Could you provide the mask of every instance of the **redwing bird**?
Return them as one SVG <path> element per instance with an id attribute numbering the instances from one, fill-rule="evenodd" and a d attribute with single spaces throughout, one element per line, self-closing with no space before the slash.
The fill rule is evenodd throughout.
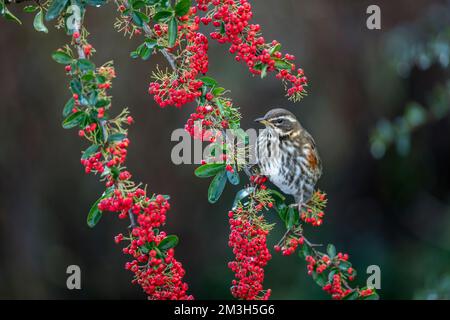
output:
<path id="1" fill-rule="evenodd" d="M 320 158 L 313 138 L 301 125 L 294 115 L 287 110 L 281 108 L 277 108 L 269 111 L 264 117 L 254 120 L 266 126 L 258 136 L 256 147 L 256 156 L 260 174 L 264 175 L 285 194 L 292 195 L 298 205 L 299 212 L 301 212 L 302 206 L 308 202 L 313 194 L 315 186 L 322 173 L 322 167 Z"/>

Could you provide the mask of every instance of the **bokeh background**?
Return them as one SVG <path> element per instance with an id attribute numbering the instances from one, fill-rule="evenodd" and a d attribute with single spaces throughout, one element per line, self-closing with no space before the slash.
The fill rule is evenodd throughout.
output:
<path id="1" fill-rule="evenodd" d="M 254 0 L 255 21 L 261 24 L 266 38 L 280 40 L 285 51 L 294 54 L 310 80 L 309 96 L 296 105 L 288 101 L 278 80 L 253 78 L 242 64 L 235 63 L 227 48 L 211 41 L 210 74 L 230 91 L 235 104 L 241 107 L 244 128 L 254 126 L 252 120 L 274 106 L 283 106 L 293 111 L 316 139 L 324 164 L 324 174 L 318 185 L 330 195 L 324 226 L 309 231 L 309 238 L 317 243 L 334 243 L 338 249 L 349 253 L 359 275 L 357 281 L 364 285 L 367 265 L 379 265 L 382 273 L 381 299 L 448 298 L 450 294 L 450 129 L 447 114 L 449 104 L 447 87 L 450 31 L 450 7 L 448 1 L 418 0 L 341 1 L 321 0 Z M 75 132 L 61 129 L 61 111 L 69 95 L 66 77 L 62 68 L 51 60 L 50 53 L 65 43 L 66 35 L 52 27 L 47 35 L 33 31 L 31 15 L 20 14 L 19 6 L 13 11 L 22 18 L 23 27 L 0 18 L 0 298 L 49 299 L 145 299 L 140 287 L 131 285 L 131 274 L 123 268 L 126 258 L 113 240 L 114 235 L 124 230 L 126 223 L 107 213 L 93 231 L 86 226 L 86 213 L 103 190 L 96 177 L 85 175 L 79 161 L 80 153 L 85 147 Z M 149 184 L 149 190 L 172 196 L 166 230 L 181 237 L 176 253 L 187 271 L 186 279 L 195 297 L 206 299 L 231 298 L 228 287 L 233 275 L 226 267 L 232 256 L 227 244 L 228 232 L 227 212 L 237 191 L 229 185 L 217 205 L 210 205 L 206 198 L 208 181 L 194 177 L 192 165 L 177 166 L 171 163 L 171 131 L 183 126 L 193 107 L 159 109 L 147 93 L 147 86 L 155 66 L 166 62 L 156 56 L 146 62 L 130 59 L 129 54 L 138 44 L 138 39 L 129 40 L 114 31 L 115 8 L 110 6 L 89 9 L 86 24 L 92 35 L 90 40 L 98 52 L 93 59 L 99 64 L 114 59 L 118 74 L 113 89 L 115 111 L 128 106 L 137 122 L 130 129 L 129 167 L 137 179 Z M 286 257 L 275 254 L 267 267 L 265 286 L 273 289 L 273 299 L 328 299 L 307 275 L 305 263 L 296 256 Z M 382 30 L 366 29 L 366 8 L 375 1 L 382 9 Z M 82 268 L 82 290 L 66 290 L 66 267 L 73 263 Z M 281 236 L 281 228 L 275 228 L 269 240 L 272 246 Z"/>

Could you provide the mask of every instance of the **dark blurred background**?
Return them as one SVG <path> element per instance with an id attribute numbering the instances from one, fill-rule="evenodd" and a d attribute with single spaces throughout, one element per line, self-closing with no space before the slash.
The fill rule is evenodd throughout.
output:
<path id="1" fill-rule="evenodd" d="M 324 164 L 324 175 L 318 186 L 330 195 L 324 226 L 307 232 L 315 243 L 334 243 L 340 251 L 348 252 L 358 273 L 357 283 L 364 285 L 367 265 L 379 265 L 382 273 L 380 294 L 383 299 L 446 298 L 450 293 L 450 169 L 450 127 L 445 111 L 441 117 L 430 117 L 405 135 L 411 139 L 408 149 L 388 145 L 381 154 L 370 137 L 380 119 L 401 121 L 408 103 L 416 100 L 428 113 L 430 95 L 448 79 L 449 6 L 447 1 L 418 0 L 348 1 L 265 0 L 253 2 L 256 22 L 262 24 L 266 40 L 277 39 L 282 43 L 284 51 L 294 54 L 310 80 L 309 96 L 296 105 L 288 101 L 278 80 L 253 78 L 242 64 L 235 63 L 226 46 L 210 43 L 210 74 L 230 91 L 235 104 L 242 109 L 244 129 L 253 126 L 252 120 L 274 106 L 284 106 L 293 111 L 316 139 Z M 23 27 L 0 18 L 0 298 L 77 299 L 144 299 L 140 287 L 131 285 L 131 274 L 122 268 L 127 259 L 113 240 L 114 235 L 125 230 L 126 223 L 107 213 L 94 230 L 86 226 L 86 213 L 103 190 L 96 177 L 85 175 L 79 162 L 80 152 L 86 147 L 73 131 L 61 129 L 61 111 L 69 95 L 64 69 L 52 61 L 50 54 L 68 40 L 64 33 L 49 26 L 49 35 L 33 31 L 31 15 L 21 14 L 18 6 L 10 8 L 23 20 Z M 158 55 L 146 62 L 129 59 L 129 53 L 139 44 L 138 39 L 128 40 L 114 30 L 115 10 L 113 4 L 88 10 L 86 25 L 91 34 L 90 41 L 98 51 L 93 60 L 99 64 L 114 59 L 118 77 L 113 84 L 114 111 L 128 105 L 136 121 L 130 130 L 129 168 L 137 179 L 149 184 L 150 191 L 171 195 L 172 210 L 168 214 L 167 230 L 180 236 L 177 254 L 187 271 L 186 279 L 195 297 L 206 299 L 230 298 L 229 289 L 232 274 L 226 267 L 232 256 L 227 244 L 228 230 L 227 213 L 236 192 L 229 185 L 217 205 L 209 205 L 206 198 L 208 181 L 193 176 L 194 165 L 176 166 L 171 163 L 171 131 L 183 126 L 194 106 L 160 109 L 146 92 L 151 73 L 157 64 L 166 64 Z M 286 257 L 275 254 L 266 269 L 265 287 L 273 289 L 273 299 L 329 299 L 307 275 L 305 263 L 296 256 Z M 82 290 L 66 290 L 66 267 L 72 264 L 80 265 L 82 272 Z M 366 9 L 371 3 L 381 6 L 382 30 L 368 30 Z M 426 57 L 427 41 L 445 39 L 434 50 L 439 53 L 437 61 L 431 56 L 427 64 L 414 63 Z M 276 228 L 269 239 L 271 246 L 281 237 L 282 228 Z M 406 36 L 409 40 L 406 46 L 395 48 Z M 450 104 L 441 98 L 444 109 Z"/>

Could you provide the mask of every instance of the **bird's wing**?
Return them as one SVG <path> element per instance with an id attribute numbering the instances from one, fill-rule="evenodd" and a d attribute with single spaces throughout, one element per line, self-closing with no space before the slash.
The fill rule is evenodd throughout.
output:
<path id="1" fill-rule="evenodd" d="M 314 171 L 318 177 L 317 178 L 321 177 L 322 171 L 322 166 L 320 157 L 317 150 L 315 142 L 311 135 L 309 133 L 305 132 L 305 139 L 303 147 L 305 154 L 310 166 Z"/>

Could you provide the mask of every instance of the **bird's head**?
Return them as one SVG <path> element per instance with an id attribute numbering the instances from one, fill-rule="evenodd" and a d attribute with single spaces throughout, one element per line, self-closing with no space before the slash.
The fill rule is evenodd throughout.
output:
<path id="1" fill-rule="evenodd" d="M 255 119 L 255 121 L 264 125 L 270 130 L 272 130 L 277 133 L 280 137 L 284 137 L 296 135 L 300 132 L 301 128 L 302 128 L 299 122 L 296 118 L 294 114 L 289 111 L 285 109 L 279 108 L 274 109 L 266 113 L 266 115 L 260 118 Z"/>

